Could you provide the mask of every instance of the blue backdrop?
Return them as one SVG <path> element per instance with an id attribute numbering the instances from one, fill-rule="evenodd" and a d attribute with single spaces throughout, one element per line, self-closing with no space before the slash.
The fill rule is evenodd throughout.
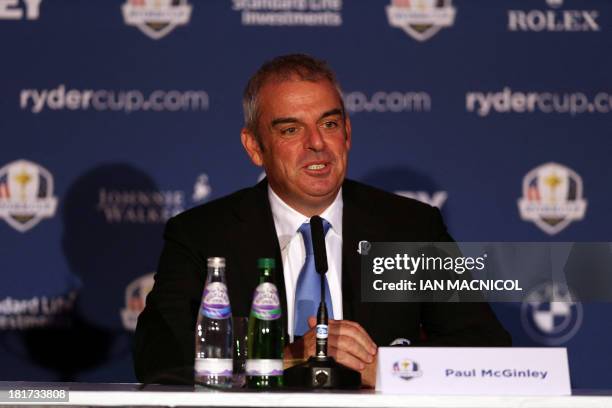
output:
<path id="1" fill-rule="evenodd" d="M 164 221 L 173 214 L 255 183 L 262 172 L 251 165 L 238 140 L 242 123 L 241 94 L 247 79 L 263 61 L 280 54 L 304 52 L 326 59 L 337 72 L 354 128 L 349 177 L 440 206 L 454 238 L 463 241 L 610 241 L 612 138 L 610 116 L 612 109 L 612 2 L 600 0 L 211 0 L 116 0 L 112 1 L 0 0 L 0 269 L 0 380 L 134 381 L 131 358 L 132 329 L 150 286 L 161 247 Z M 568 349 L 574 388 L 610 387 L 612 308 L 609 303 L 576 303 L 560 309 L 552 306 L 542 294 L 533 302 L 494 305 L 497 313 L 519 346 L 562 346 Z M 534 309 L 548 314 L 547 322 L 535 318 Z"/>

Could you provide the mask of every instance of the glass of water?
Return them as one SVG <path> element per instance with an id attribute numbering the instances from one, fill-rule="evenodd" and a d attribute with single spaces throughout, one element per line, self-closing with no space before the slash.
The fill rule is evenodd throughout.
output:
<path id="1" fill-rule="evenodd" d="M 248 317 L 233 317 L 233 334 L 234 338 L 233 351 L 233 377 L 232 386 L 235 388 L 244 388 L 246 381 L 245 373 L 247 354 Z"/>

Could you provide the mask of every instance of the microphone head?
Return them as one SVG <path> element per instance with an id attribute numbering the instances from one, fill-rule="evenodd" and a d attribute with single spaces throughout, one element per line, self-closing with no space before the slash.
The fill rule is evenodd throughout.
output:
<path id="1" fill-rule="evenodd" d="M 312 238 L 313 250 L 315 261 L 315 268 L 319 274 L 325 274 L 328 269 L 326 249 L 325 242 L 325 233 L 323 225 L 322 218 L 318 216 L 313 216 L 310 220 Z"/>

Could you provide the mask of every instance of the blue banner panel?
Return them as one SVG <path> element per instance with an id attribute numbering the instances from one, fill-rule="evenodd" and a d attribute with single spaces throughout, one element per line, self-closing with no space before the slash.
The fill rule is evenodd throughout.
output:
<path id="1" fill-rule="evenodd" d="M 264 61 L 281 54 L 305 52 L 327 60 L 337 73 L 354 132 L 348 177 L 440 207 L 452 236 L 459 241 L 514 241 L 609 242 L 612 177 L 610 123 L 612 108 L 612 3 L 594 0 L 206 0 L 0 0 L 0 260 L 0 380 L 135 381 L 131 357 L 133 329 L 151 286 L 161 248 L 164 223 L 170 216 L 257 182 L 262 170 L 251 164 L 240 143 L 242 91 L 249 77 Z M 522 302 L 492 305 L 518 346 L 562 346 L 568 349 L 574 388 L 609 387 L 612 358 L 607 341 L 612 335 L 610 303 L 553 302 L 549 289 Z"/>

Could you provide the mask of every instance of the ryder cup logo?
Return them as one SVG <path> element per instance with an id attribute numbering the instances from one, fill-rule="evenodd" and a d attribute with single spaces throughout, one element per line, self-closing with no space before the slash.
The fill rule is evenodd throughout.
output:
<path id="1" fill-rule="evenodd" d="M 49 218 L 54 216 L 57 206 L 57 198 L 53 196 L 53 178 L 48 170 L 37 164 L 26 160 L 20 160 L 9 163 L 0 169 L 0 218 L 4 218 L 8 224 L 20 232 L 24 232 L 34 227 L 44 218 Z"/>
<path id="2" fill-rule="evenodd" d="M 124 328 L 131 331 L 135 330 L 139 314 L 143 311 L 146 304 L 146 297 L 152 289 L 154 282 L 154 272 L 140 277 L 131 282 L 127 287 L 125 293 L 125 301 L 126 307 L 120 311 L 121 317 Z"/>
<path id="3" fill-rule="evenodd" d="M 545 232 L 551 235 L 556 234 L 568 226 L 571 222 L 583 219 L 588 202 L 583 198 L 583 185 L 581 177 L 568 167 L 555 163 L 546 163 L 530 171 L 523 180 L 523 197 L 518 200 L 518 205 L 521 217 L 524 221 L 532 221 Z"/>
<path id="4" fill-rule="evenodd" d="M 410 380 L 414 378 L 421 377 L 423 373 L 422 372 L 418 363 L 412 360 L 407 359 L 403 359 L 398 361 L 393 364 L 392 371 L 393 375 L 406 380 Z"/>
<path id="5" fill-rule="evenodd" d="M 427 40 L 437 33 L 442 28 L 449 27 L 453 25 L 456 13 L 456 9 L 452 5 L 452 0 L 392 0 L 391 5 L 386 7 L 387 16 L 390 26 L 403 29 L 410 36 L 419 41 L 423 41 Z"/>
<path id="6" fill-rule="evenodd" d="M 554 346 L 566 343 L 576 334 L 582 324 L 583 312 L 582 306 L 566 286 L 558 283 L 548 282 L 533 289 L 524 300 L 521 307 L 521 319 L 523 327 L 529 336 L 534 340 L 545 345 Z"/>
<path id="7" fill-rule="evenodd" d="M 122 11 L 124 20 L 127 25 L 137 26 L 143 33 L 153 39 L 159 39 L 167 35 L 179 25 L 186 25 L 189 21 L 191 16 L 192 6 L 185 0 L 128 0 L 122 7 Z"/>

